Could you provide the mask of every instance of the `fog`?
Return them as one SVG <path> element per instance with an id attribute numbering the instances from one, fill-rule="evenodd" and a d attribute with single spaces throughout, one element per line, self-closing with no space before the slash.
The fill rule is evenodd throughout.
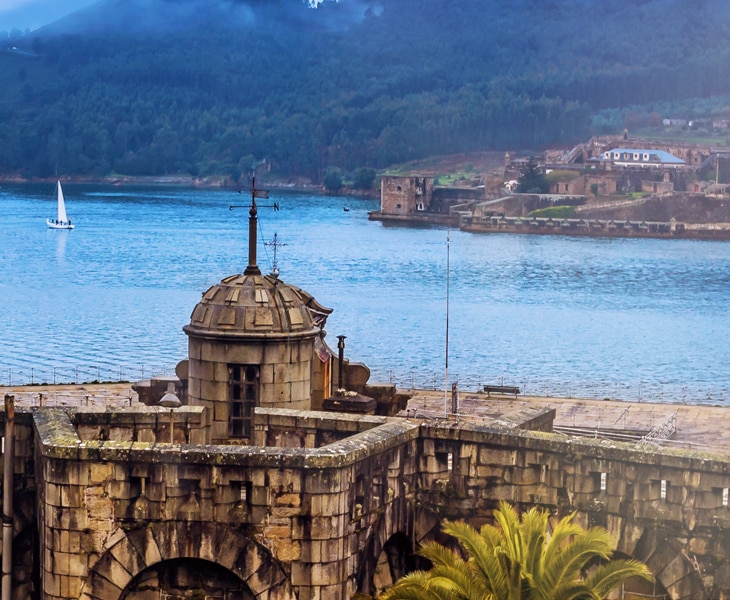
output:
<path id="1" fill-rule="evenodd" d="M 14 29 L 23 31 L 27 29 L 34 30 L 53 22 L 77 10 L 94 3 L 96 0 L 49 0 L 0 0 L 0 31 L 8 32 Z"/>
<path id="2" fill-rule="evenodd" d="M 0 0 L 0 32 L 35 30 L 48 26 L 53 33 L 72 32 L 90 33 L 94 31 L 129 30 L 162 31 L 200 24 L 207 20 L 221 20 L 230 24 L 251 25 L 275 22 L 282 26 L 328 29 L 342 29 L 360 21 L 369 10 L 378 15 L 382 9 L 378 0 L 63 0 Z M 111 21 L 108 14 L 114 14 L 115 18 Z"/>

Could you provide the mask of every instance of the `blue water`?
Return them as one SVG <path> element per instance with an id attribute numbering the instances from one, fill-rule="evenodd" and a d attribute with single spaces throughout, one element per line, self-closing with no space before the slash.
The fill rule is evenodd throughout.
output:
<path id="1" fill-rule="evenodd" d="M 448 287 L 448 378 L 468 390 L 487 382 L 518 385 L 529 393 L 555 395 L 697 402 L 730 400 L 730 322 L 730 243 L 675 240 L 599 239 L 501 234 L 470 234 L 438 228 L 389 227 L 367 219 L 367 212 L 378 207 L 375 201 L 276 192 L 268 202 L 279 202 L 280 210 L 260 208 L 259 264 L 264 272 L 272 268 L 273 247 L 262 245 L 276 234 L 281 243 L 276 256 L 282 279 L 312 293 L 323 304 L 336 309 L 327 322 L 328 342 L 336 348 L 336 335 L 347 335 L 346 356 L 370 365 L 373 381 L 441 388 L 445 385 L 447 292 Z M 187 339 L 182 330 L 202 292 L 226 276 L 244 269 L 247 262 L 247 209 L 228 210 L 230 203 L 245 204 L 248 198 L 229 191 L 155 187 L 121 187 L 65 185 L 66 207 L 77 228 L 72 231 L 49 230 L 44 220 L 56 210 L 52 185 L 4 185 L 0 190 L 0 383 L 134 379 L 170 372 L 187 351 Z"/>

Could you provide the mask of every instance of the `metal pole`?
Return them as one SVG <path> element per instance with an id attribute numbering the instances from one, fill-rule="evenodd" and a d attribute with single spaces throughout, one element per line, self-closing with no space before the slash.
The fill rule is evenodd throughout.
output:
<path id="1" fill-rule="evenodd" d="M 172 407 L 170 410 L 170 443 L 173 444 L 174 442 L 174 410 Z"/>
<path id="2" fill-rule="evenodd" d="M 338 389 L 344 389 L 343 377 L 343 373 L 344 353 L 345 345 L 344 341 L 347 337 L 343 335 L 338 335 L 338 375 Z"/>
<path id="3" fill-rule="evenodd" d="M 449 299 L 450 277 L 450 229 L 447 229 L 447 250 L 446 283 L 446 312 L 445 335 L 445 376 L 444 399 L 444 410 L 445 414 L 448 414 L 448 402 L 449 380 L 448 368 L 449 352 Z"/>
<path id="4" fill-rule="evenodd" d="M 6 394 L 4 398 L 5 402 L 5 439 L 3 463 L 3 515 L 2 538 L 2 570 L 1 595 L 2 600 L 11 600 L 12 578 L 12 553 L 13 531 L 13 502 L 14 480 L 14 396 Z"/>

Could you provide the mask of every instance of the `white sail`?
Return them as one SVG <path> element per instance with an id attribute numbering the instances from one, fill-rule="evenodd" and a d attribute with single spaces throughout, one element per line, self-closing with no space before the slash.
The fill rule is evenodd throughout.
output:
<path id="1" fill-rule="evenodd" d="M 57 214 L 56 218 L 47 218 L 46 221 L 49 228 L 56 229 L 72 229 L 75 227 L 68 218 L 65 207 L 65 203 L 62 188 L 59 180 L 57 183 Z"/>
<path id="2" fill-rule="evenodd" d="M 62 223 L 66 223 L 68 220 L 66 212 L 64 198 L 62 188 L 59 180 L 57 186 L 58 208 L 57 220 Z"/>

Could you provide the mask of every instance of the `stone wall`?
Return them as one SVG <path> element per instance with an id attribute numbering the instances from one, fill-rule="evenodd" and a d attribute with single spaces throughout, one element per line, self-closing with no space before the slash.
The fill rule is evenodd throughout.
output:
<path id="1" fill-rule="evenodd" d="M 464 519 L 476 525 L 487 521 L 502 499 L 524 510 L 536 505 L 550 510 L 556 519 L 577 510 L 576 521 L 585 527 L 599 525 L 607 528 L 616 542 L 618 551 L 643 561 L 649 566 L 671 598 L 710 598 L 721 600 L 730 597 L 730 555 L 725 541 L 730 521 L 727 496 L 730 485 L 730 461 L 696 452 L 636 447 L 621 443 L 526 432 L 499 433 L 475 426 L 464 425 L 458 429 L 427 425 L 423 428 L 420 470 L 423 474 L 421 503 L 441 518 Z"/>
<path id="2" fill-rule="evenodd" d="M 608 528 L 620 552 L 646 562 L 670 598 L 730 599 L 730 507 L 730 459 L 696 452 L 638 446 L 528 430 L 543 427 L 549 412 L 514 416 L 516 422 L 499 426 L 444 419 L 437 421 L 260 408 L 255 418 L 255 446 L 209 446 L 206 408 L 185 406 L 172 412 L 156 407 L 114 410 L 43 408 L 18 416 L 18 451 L 15 463 L 17 511 L 15 530 L 19 548 L 15 571 L 16 598 L 39 584 L 45 599 L 143 600 L 151 595 L 195 590 L 244 598 L 345 600 L 356 591 L 374 593 L 416 564 L 412 550 L 423 540 L 438 538 L 440 519 L 462 519 L 476 526 L 491 520 L 493 510 L 503 499 L 524 510 L 536 505 L 549 510 L 554 520 L 576 511 L 575 521 L 584 526 L 599 525 Z M 34 532 L 40 551 L 36 565 L 28 567 L 33 545 L 24 531 Z M 175 443 L 169 444 L 171 415 Z"/>

